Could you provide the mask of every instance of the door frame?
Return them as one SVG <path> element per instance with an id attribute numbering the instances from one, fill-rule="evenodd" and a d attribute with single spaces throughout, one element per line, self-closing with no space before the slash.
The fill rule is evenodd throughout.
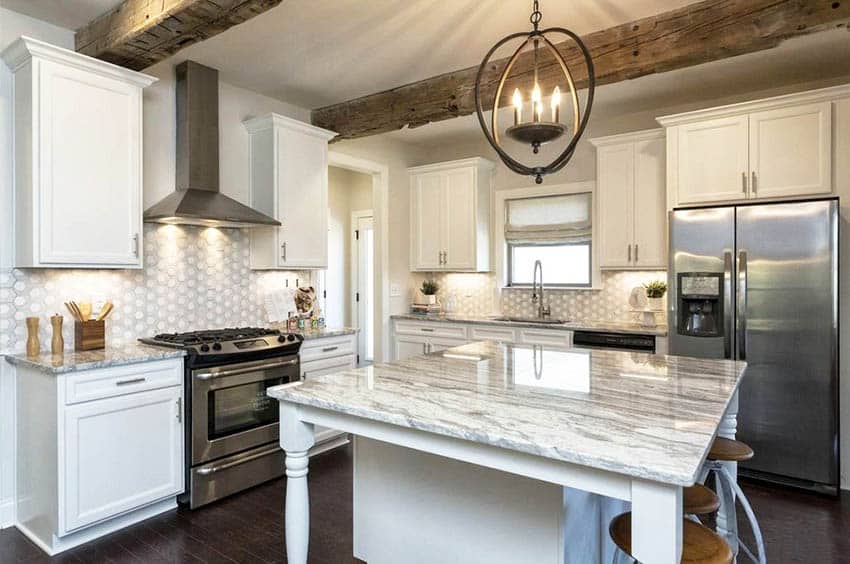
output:
<path id="1" fill-rule="evenodd" d="M 390 299 L 388 216 L 389 198 L 388 165 L 335 151 L 328 151 L 328 165 L 370 175 L 372 179 L 372 204 L 374 228 L 376 264 L 373 303 L 375 349 L 373 353 L 375 361 L 388 361 L 390 357 L 389 337 L 390 333 L 389 321 Z"/>
<path id="2" fill-rule="evenodd" d="M 350 284 L 351 292 L 359 291 L 360 287 L 359 280 L 360 241 L 356 237 L 352 242 L 350 253 Z M 366 361 L 365 346 L 361 347 L 362 328 L 361 325 L 359 302 L 355 299 L 350 299 L 350 318 L 359 331 L 357 337 L 357 352 L 359 361 Z M 368 218 L 372 219 L 374 232 L 374 214 L 372 209 L 365 210 L 355 210 L 351 212 L 350 223 L 350 230 L 352 237 L 358 228 L 359 220 L 363 218 Z M 375 329 L 374 316 L 372 330 L 374 334 Z M 373 349 L 372 354 L 374 362 L 375 352 Z M 373 275 L 376 273 L 373 268 Z M 373 238 L 373 248 L 374 246 L 374 236 Z M 349 298 L 354 298 L 350 294 Z M 373 288 L 375 282 L 373 279 Z"/>

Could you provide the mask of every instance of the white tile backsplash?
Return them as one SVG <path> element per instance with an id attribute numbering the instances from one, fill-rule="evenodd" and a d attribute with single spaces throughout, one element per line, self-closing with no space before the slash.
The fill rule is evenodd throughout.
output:
<path id="1" fill-rule="evenodd" d="M 91 301 L 103 298 L 112 300 L 116 308 L 106 322 L 108 343 L 118 344 L 162 332 L 185 331 L 228 326 L 266 324 L 263 293 L 268 287 L 311 283 L 311 272 L 251 271 L 250 266 L 250 234 L 246 229 L 221 229 L 185 226 L 146 224 L 144 232 L 144 269 L 138 270 L 21 269 L 0 271 L 0 351 L 23 351 L 26 339 L 25 317 L 40 316 L 40 337 L 43 350 L 50 344 L 50 316 L 58 311 L 66 318 L 63 332 L 66 348 L 73 348 L 73 319 L 63 304 L 66 300 Z"/>

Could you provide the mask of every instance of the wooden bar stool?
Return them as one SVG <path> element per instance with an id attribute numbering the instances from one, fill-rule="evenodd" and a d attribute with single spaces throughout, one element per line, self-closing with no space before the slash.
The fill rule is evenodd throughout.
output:
<path id="1" fill-rule="evenodd" d="M 720 506 L 720 500 L 716 493 L 707 487 L 701 484 L 696 484 L 693 486 L 683 488 L 683 513 L 686 515 L 703 515 L 712 513 L 718 510 Z"/>
<path id="2" fill-rule="evenodd" d="M 731 564 L 733 560 L 733 554 L 727 543 L 720 536 L 704 526 L 688 519 L 683 520 L 683 543 L 681 564 Z M 622 555 L 631 556 L 631 512 L 620 515 L 613 519 L 609 527 L 609 535 L 620 551 L 615 552 L 614 564 L 618 564 Z"/>
<path id="3" fill-rule="evenodd" d="M 717 490 L 722 497 L 726 506 L 734 508 L 737 500 L 744 510 L 752 530 L 756 543 L 757 556 L 746 545 L 742 543 L 738 535 L 737 520 L 734 516 L 728 522 L 730 542 L 739 547 L 754 562 L 761 564 L 766 564 L 766 556 L 762 534 L 757 520 L 749 502 L 736 481 L 722 463 L 727 462 L 739 462 L 751 459 L 754 455 L 753 449 L 743 442 L 725 438 L 717 437 L 709 451 L 706 467 L 709 473 L 714 473 Z"/>

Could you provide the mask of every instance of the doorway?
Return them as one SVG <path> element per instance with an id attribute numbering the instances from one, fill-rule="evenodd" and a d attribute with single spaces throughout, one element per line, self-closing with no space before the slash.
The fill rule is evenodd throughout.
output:
<path id="1" fill-rule="evenodd" d="M 354 297 L 351 314 L 352 324 L 359 329 L 358 340 L 358 354 L 359 366 L 370 365 L 374 359 L 374 306 L 373 302 L 374 290 L 374 222 L 371 210 L 352 211 L 351 222 L 353 229 L 354 244 L 352 244 L 351 269 L 351 284 Z"/>

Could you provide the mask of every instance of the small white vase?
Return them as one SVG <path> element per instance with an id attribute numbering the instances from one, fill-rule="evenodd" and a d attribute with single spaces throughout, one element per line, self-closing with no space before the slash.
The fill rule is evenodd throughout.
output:
<path id="1" fill-rule="evenodd" d="M 660 311 L 664 309 L 664 297 L 658 298 L 647 298 L 648 302 L 648 308 L 654 311 Z"/>
<path id="2" fill-rule="evenodd" d="M 435 305 L 436 303 L 436 296 L 434 295 L 426 295 L 425 297 L 429 305 Z"/>

